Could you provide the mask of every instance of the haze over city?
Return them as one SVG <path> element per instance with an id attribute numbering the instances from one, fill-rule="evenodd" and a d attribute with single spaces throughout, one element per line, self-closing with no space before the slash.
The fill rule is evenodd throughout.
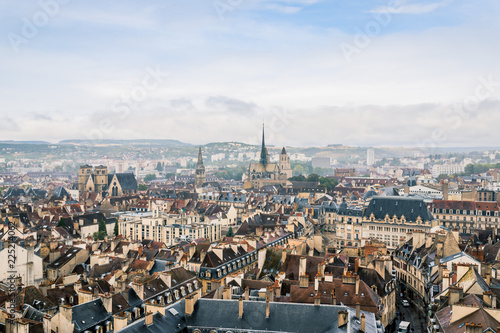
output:
<path id="1" fill-rule="evenodd" d="M 304 146 L 340 143 L 365 146 L 493 146 L 498 138 L 496 125 L 499 121 L 500 74 L 498 65 L 500 8 L 497 1 L 408 1 L 261 0 L 255 1 L 184 1 L 111 1 L 58 1 L 57 3 L 29 1 L 5 2 L 0 5 L 0 55 L 0 140 L 43 140 L 54 142 L 67 139 L 173 139 L 195 144 L 229 141 L 259 144 L 259 129 L 263 121 L 268 124 L 269 143 L 276 145 Z"/>

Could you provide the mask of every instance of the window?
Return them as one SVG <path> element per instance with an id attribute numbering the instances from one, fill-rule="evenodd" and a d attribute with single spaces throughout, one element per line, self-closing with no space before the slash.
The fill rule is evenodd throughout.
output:
<path id="1" fill-rule="evenodd" d="M 207 292 L 210 292 L 211 290 L 211 286 L 212 288 L 211 283 L 207 283 Z"/>

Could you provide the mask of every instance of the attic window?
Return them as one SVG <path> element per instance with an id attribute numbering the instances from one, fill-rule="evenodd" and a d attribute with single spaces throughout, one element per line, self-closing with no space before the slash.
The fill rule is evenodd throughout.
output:
<path id="1" fill-rule="evenodd" d="M 348 296 L 348 292 L 346 292 L 345 291 L 344 296 Z"/>
<path id="2" fill-rule="evenodd" d="M 365 296 L 364 292 L 361 292 L 361 297 L 364 297 Z"/>

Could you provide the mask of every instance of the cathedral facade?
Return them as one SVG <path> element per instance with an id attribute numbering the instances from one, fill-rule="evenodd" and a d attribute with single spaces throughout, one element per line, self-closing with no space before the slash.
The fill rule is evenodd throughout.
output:
<path id="1" fill-rule="evenodd" d="M 266 185 L 285 185 L 288 179 L 292 177 L 292 172 L 290 159 L 284 147 L 281 152 L 278 163 L 270 163 L 270 156 L 265 145 L 265 134 L 263 128 L 261 152 L 260 158 L 258 163 L 251 163 L 245 180 L 245 188 L 259 188 Z"/>

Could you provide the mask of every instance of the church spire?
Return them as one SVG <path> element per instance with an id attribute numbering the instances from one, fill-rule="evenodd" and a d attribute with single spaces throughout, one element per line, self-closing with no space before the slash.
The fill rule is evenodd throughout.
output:
<path id="1" fill-rule="evenodd" d="M 195 183 L 196 187 L 200 187 L 204 184 L 206 180 L 205 175 L 205 168 L 203 162 L 201 147 L 199 147 L 198 161 L 195 173 Z"/>
<path id="2" fill-rule="evenodd" d="M 265 146 L 265 138 L 264 125 L 263 123 L 262 141 L 261 153 L 260 158 L 260 164 L 266 166 L 268 162 L 267 151 L 266 147 Z"/>
<path id="3" fill-rule="evenodd" d="M 201 167 L 204 171 L 204 166 L 203 162 L 201 146 L 199 148 L 198 160 L 197 165 L 197 169 L 201 169 Z"/>

